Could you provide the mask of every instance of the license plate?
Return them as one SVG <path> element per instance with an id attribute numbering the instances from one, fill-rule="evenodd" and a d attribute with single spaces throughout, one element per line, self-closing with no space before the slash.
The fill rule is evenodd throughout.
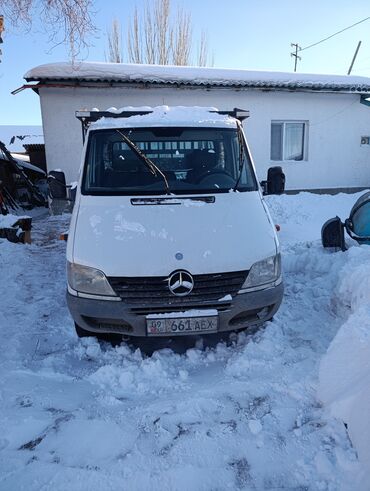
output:
<path id="1" fill-rule="evenodd" d="M 170 317 L 147 316 L 147 332 L 149 336 L 162 335 L 184 335 L 198 333 L 202 333 L 217 332 L 218 322 L 218 318 L 216 314 L 215 316 L 179 317 L 170 316 Z"/>

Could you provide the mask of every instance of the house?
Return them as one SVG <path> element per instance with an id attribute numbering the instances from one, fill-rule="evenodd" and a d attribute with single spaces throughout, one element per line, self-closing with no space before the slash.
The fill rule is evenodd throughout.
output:
<path id="1" fill-rule="evenodd" d="M 264 179 L 269 166 L 282 165 L 286 176 L 288 190 L 356 190 L 370 187 L 370 101 L 370 78 L 353 76 L 323 75 L 206 68 L 81 62 L 77 63 L 57 63 L 38 66 L 25 74 L 26 84 L 15 91 L 31 88 L 40 96 L 48 170 L 58 168 L 65 171 L 67 182 L 77 180 L 82 146 L 82 136 L 80 124 L 75 115 L 76 110 L 97 108 L 104 110 L 110 107 L 171 105 L 198 106 L 214 106 L 222 110 L 238 107 L 250 111 L 250 118 L 243 123 L 260 180 Z"/>

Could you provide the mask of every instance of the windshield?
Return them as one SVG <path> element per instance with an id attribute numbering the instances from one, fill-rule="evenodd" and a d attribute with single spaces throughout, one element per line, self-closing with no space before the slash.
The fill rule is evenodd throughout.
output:
<path id="1" fill-rule="evenodd" d="M 148 128 L 99 130 L 90 132 L 82 190 L 82 194 L 98 194 L 139 195 L 166 194 L 166 179 L 170 193 L 177 194 L 227 192 L 237 186 L 238 191 L 249 191 L 256 190 L 257 186 L 247 149 L 244 144 L 241 152 L 237 129 L 207 128 L 187 128 L 160 127 Z M 157 172 L 153 172 L 145 157 L 155 165 Z M 135 152 L 131 144 L 135 145 L 140 152 Z M 122 134 L 130 140 L 128 145 Z"/>

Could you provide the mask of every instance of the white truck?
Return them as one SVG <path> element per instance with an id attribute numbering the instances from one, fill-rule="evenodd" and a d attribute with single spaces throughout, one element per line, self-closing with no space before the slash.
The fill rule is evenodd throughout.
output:
<path id="1" fill-rule="evenodd" d="M 86 138 L 83 151 L 81 169 L 67 243 L 68 305 L 79 336 L 113 333 L 128 337 L 197 336 L 256 327 L 271 319 L 279 307 L 283 296 L 280 254 L 276 231 L 262 194 L 282 193 L 284 189 L 284 175 L 280 167 L 270 168 L 267 181 L 259 184 L 241 123 L 248 115 L 244 110 L 220 111 L 214 108 L 161 106 L 154 108 L 131 108 L 77 112 L 76 116 L 81 120 Z"/>

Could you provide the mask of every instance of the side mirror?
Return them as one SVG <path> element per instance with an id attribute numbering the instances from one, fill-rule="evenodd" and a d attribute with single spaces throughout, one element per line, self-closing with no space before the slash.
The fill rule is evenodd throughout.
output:
<path id="1" fill-rule="evenodd" d="M 49 187 L 49 194 L 51 198 L 60 199 L 67 199 L 67 189 L 65 176 L 64 172 L 55 170 L 49 172 L 47 179 Z"/>
<path id="2" fill-rule="evenodd" d="M 324 248 L 332 248 L 339 249 L 345 252 L 346 248 L 344 237 L 344 226 L 339 217 L 337 217 L 330 219 L 324 223 L 321 230 L 321 234 L 322 244 Z"/>
<path id="3" fill-rule="evenodd" d="M 285 175 L 281 166 L 275 166 L 277 167 L 272 167 L 268 169 L 267 181 L 261 181 L 261 187 L 262 185 L 264 195 L 278 195 L 283 193 L 285 189 Z"/>
<path id="4" fill-rule="evenodd" d="M 345 222 L 345 227 L 347 232 L 350 236 L 352 238 L 361 244 L 366 244 L 370 245 L 370 192 L 366 192 L 357 200 L 352 209 L 349 217 Z"/>

